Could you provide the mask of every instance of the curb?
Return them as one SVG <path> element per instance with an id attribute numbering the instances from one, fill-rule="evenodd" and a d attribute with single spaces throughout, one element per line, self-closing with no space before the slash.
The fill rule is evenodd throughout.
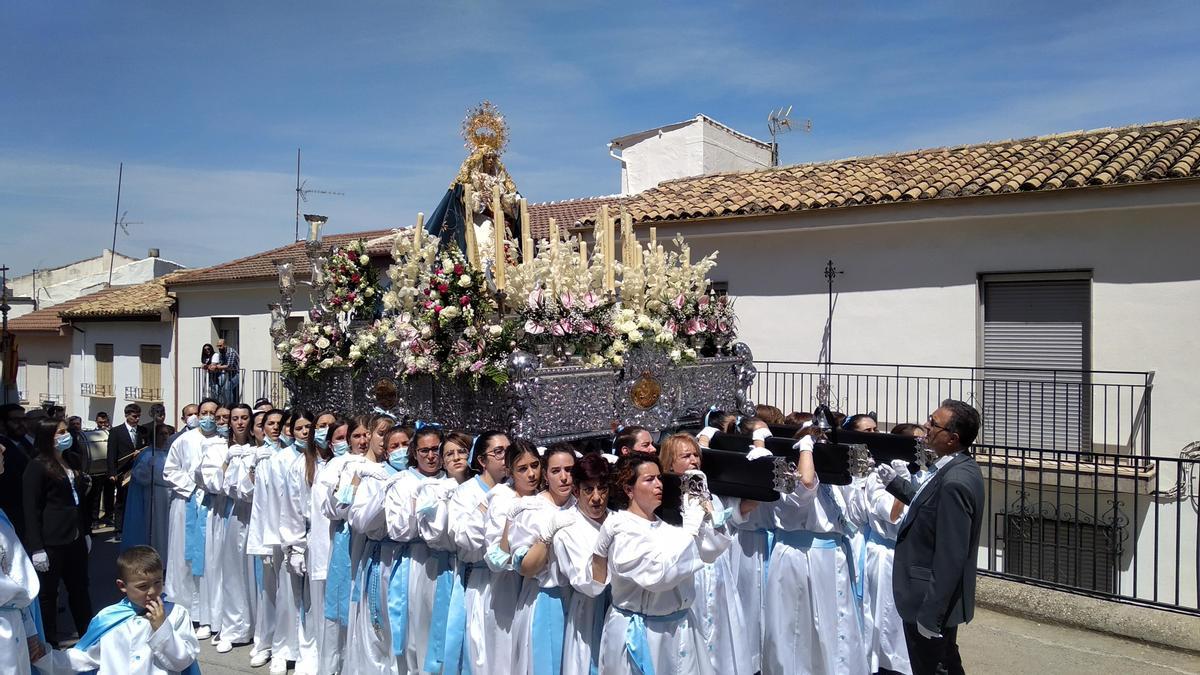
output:
<path id="1" fill-rule="evenodd" d="M 981 575 L 977 576 L 976 603 L 989 609 L 1045 623 L 1059 624 L 1117 636 L 1185 652 L 1200 653 L 1200 617 L 1180 613 L 1088 597 L 1028 584 Z"/>

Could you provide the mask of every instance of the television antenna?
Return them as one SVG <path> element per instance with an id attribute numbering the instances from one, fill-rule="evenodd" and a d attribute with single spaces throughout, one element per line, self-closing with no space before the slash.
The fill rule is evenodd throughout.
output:
<path id="1" fill-rule="evenodd" d="M 313 194 L 344 196 L 342 192 L 319 190 L 306 188 L 307 180 L 301 181 L 301 149 L 297 148 L 296 183 L 295 194 L 296 192 L 295 209 L 295 227 L 294 240 L 299 241 L 299 224 L 301 217 L 300 205 L 303 200 L 306 204 L 308 195 Z"/>
<path id="2" fill-rule="evenodd" d="M 116 202 L 116 210 L 114 216 L 113 236 L 110 254 L 110 263 L 108 277 L 108 285 L 111 286 L 113 270 L 116 252 L 117 231 L 119 227 L 127 237 L 129 234 L 128 225 L 145 224 L 140 221 L 127 221 L 128 210 L 123 212 L 120 209 L 120 202 L 123 177 L 123 161 L 119 165 L 118 188 Z M 35 293 L 35 306 L 36 304 L 36 291 Z"/>
<path id="3" fill-rule="evenodd" d="M 779 146 L 777 140 L 778 135 L 792 131 L 794 122 L 790 119 L 793 107 L 789 105 L 786 109 L 781 108 L 770 112 L 768 116 L 768 128 L 771 138 L 771 166 L 779 166 Z M 811 119 L 804 119 L 802 129 L 806 133 L 810 133 L 812 128 Z"/>

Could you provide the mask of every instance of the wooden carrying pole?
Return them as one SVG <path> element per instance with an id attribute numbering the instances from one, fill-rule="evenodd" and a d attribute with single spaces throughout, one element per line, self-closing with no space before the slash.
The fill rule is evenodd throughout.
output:
<path id="1" fill-rule="evenodd" d="M 500 190 L 499 186 L 493 186 L 492 199 L 494 234 L 493 238 L 494 254 L 493 275 L 497 291 L 501 292 L 505 291 L 506 281 L 505 228 L 504 216 Z"/>
<path id="2" fill-rule="evenodd" d="M 464 206 L 464 218 L 465 238 L 467 251 L 465 252 L 469 263 L 473 268 L 482 270 L 479 258 L 479 253 L 474 224 L 473 195 L 473 189 L 469 184 L 464 187 L 464 194 L 463 198 Z"/>

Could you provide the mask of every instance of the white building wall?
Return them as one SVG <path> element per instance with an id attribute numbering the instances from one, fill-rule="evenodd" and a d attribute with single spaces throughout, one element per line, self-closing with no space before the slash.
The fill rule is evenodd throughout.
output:
<path id="1" fill-rule="evenodd" d="M 17 336 L 19 359 L 26 364 L 26 400 L 21 402 L 28 408 L 38 407 L 41 402 L 41 397 L 49 393 L 49 375 L 48 362 L 60 362 L 64 364 L 64 402 L 69 402 L 71 375 L 71 337 L 48 333 L 19 333 Z"/>
<path id="2" fill-rule="evenodd" d="M 102 410 L 109 413 L 113 420 L 120 420 L 125 405 L 136 402 L 143 407 L 143 417 L 147 418 L 148 403 L 125 397 L 126 387 L 140 387 L 142 382 L 141 371 L 141 345 L 159 345 L 161 349 L 160 378 L 164 404 L 169 412 L 175 408 L 172 350 L 172 325 L 170 321 L 89 321 L 74 323 L 71 362 L 71 378 L 67 393 L 69 414 L 76 414 L 89 420 L 95 419 L 95 413 Z M 95 344 L 113 344 L 113 398 L 98 398 L 82 396 L 81 389 L 82 383 L 95 383 L 96 364 Z M 168 424 L 173 417 L 168 413 Z"/>
<path id="3" fill-rule="evenodd" d="M 732 133 L 726 128 L 706 122 L 699 125 L 703 141 L 702 173 L 707 174 L 748 171 L 771 167 L 771 151 L 769 145 Z"/>
<path id="4" fill-rule="evenodd" d="M 622 149 L 621 154 L 624 161 L 623 193 L 634 194 L 653 187 L 665 180 L 703 174 L 702 135 L 702 124 L 691 123 L 681 126 L 664 129 Z"/>
<path id="5" fill-rule="evenodd" d="M 178 362 L 179 382 L 179 400 L 184 404 L 196 397 L 197 385 L 193 369 L 200 366 L 200 356 L 203 345 L 207 343 L 215 345 L 217 337 L 213 318 L 234 317 L 238 319 L 239 341 L 238 350 L 245 376 L 241 386 L 243 398 L 252 403 L 253 370 L 278 370 L 278 365 L 273 356 L 268 305 L 280 300 L 277 284 L 261 282 L 234 284 L 171 287 L 177 297 L 179 329 Z M 293 316 L 305 315 L 309 307 L 307 295 L 302 289 L 294 300 Z"/>

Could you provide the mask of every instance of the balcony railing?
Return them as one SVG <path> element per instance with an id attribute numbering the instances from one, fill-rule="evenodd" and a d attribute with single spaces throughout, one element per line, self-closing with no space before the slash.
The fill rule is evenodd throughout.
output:
<path id="1" fill-rule="evenodd" d="M 1150 455 L 1150 415 L 1154 372 L 1116 371 L 1007 369 L 887 364 L 835 363 L 830 368 L 828 395 L 831 407 L 847 414 L 876 411 L 882 431 L 902 422 L 921 423 L 947 397 L 973 404 L 981 413 L 982 425 L 977 443 L 979 452 L 988 452 L 988 448 L 1025 448 L 1081 454 L 1085 461 L 1131 463 L 1133 457 Z M 750 392 L 755 403 L 774 405 L 784 411 L 812 411 L 824 385 L 824 365 L 816 362 L 757 361 L 758 375 Z"/>
<path id="2" fill-rule="evenodd" d="M 35 402 L 40 405 L 44 404 L 63 405 L 64 403 L 64 396 L 61 394 L 39 393 Z"/>
<path id="3" fill-rule="evenodd" d="M 285 408 L 290 402 L 290 395 L 283 383 L 282 376 L 279 371 L 265 370 L 252 370 L 252 381 L 253 401 L 262 398 L 267 398 L 276 408 Z"/>
<path id="4" fill-rule="evenodd" d="M 231 370 L 213 374 L 203 367 L 192 367 L 193 393 L 193 402 L 199 402 L 206 398 L 216 399 L 222 406 L 229 406 L 239 402 L 243 402 L 243 397 L 245 378 L 245 369 L 237 370 L 235 376 Z"/>
<path id="5" fill-rule="evenodd" d="M 128 386 L 124 388 L 124 399 L 131 401 L 154 403 L 159 403 L 163 402 L 163 390 L 160 388 L 149 388 Z"/>
<path id="6" fill-rule="evenodd" d="M 99 398 L 114 398 L 114 389 L 111 384 L 81 383 L 81 395 L 86 397 Z"/>

